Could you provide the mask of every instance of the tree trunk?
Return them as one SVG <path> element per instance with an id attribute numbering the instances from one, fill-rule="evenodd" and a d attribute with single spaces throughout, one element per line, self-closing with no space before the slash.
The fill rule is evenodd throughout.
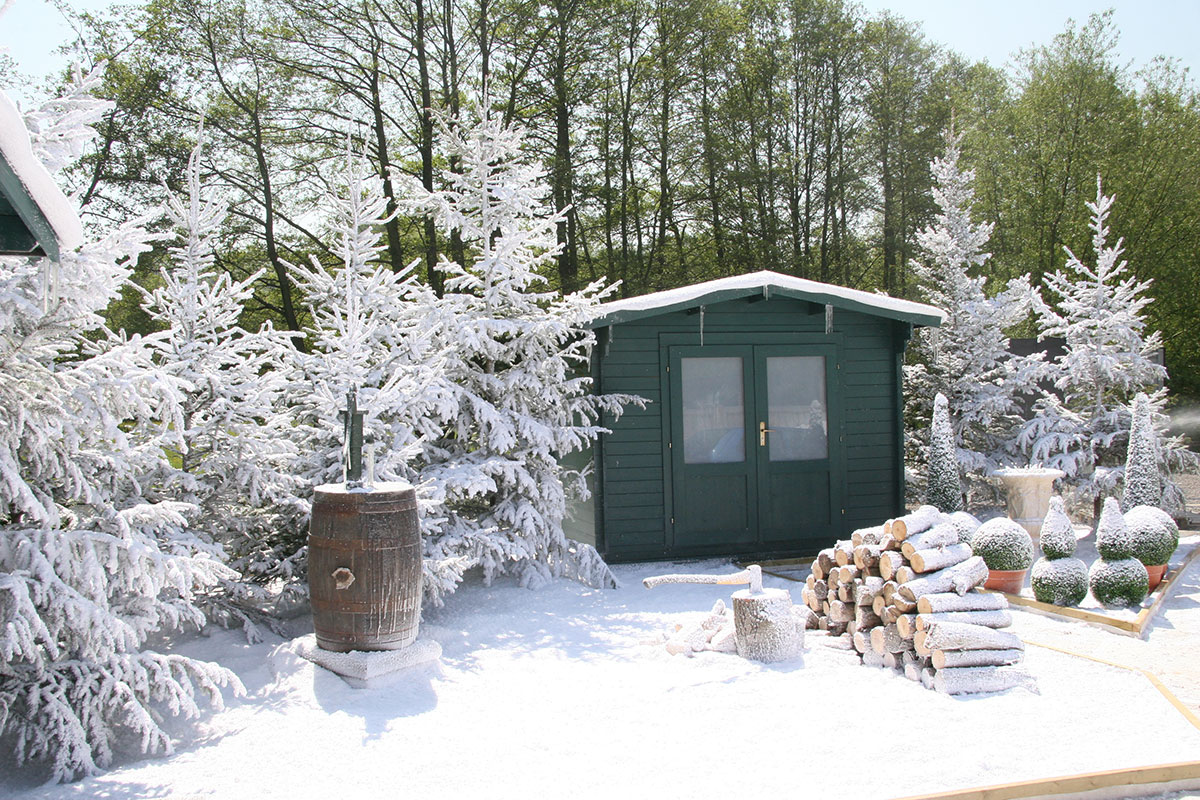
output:
<path id="1" fill-rule="evenodd" d="M 963 596 L 972 589 L 983 584 L 988 578 L 988 568 L 980 556 L 972 556 L 963 562 L 900 585 L 898 594 L 915 605 L 918 598 L 924 595 L 954 591 Z"/>
<path id="2" fill-rule="evenodd" d="M 923 574 L 955 565 L 967 560 L 973 553 L 971 545 L 964 543 L 949 546 L 918 550 L 909 555 L 912 568 L 916 573 Z"/>
<path id="3" fill-rule="evenodd" d="M 935 649 L 931 654 L 931 663 L 937 669 L 967 667 L 1000 666 L 1014 664 L 1020 662 L 1025 654 L 1021 649 L 992 649 L 959 651 Z"/>
<path id="4" fill-rule="evenodd" d="M 924 614 L 947 612 L 978 611 L 1006 609 L 1010 606 L 1004 594 L 984 592 L 970 592 L 964 595 L 948 593 L 925 594 L 918 599 L 917 606 L 919 613 Z"/>
<path id="5" fill-rule="evenodd" d="M 1011 613 L 1006 609 L 997 610 L 963 611 L 921 614 L 916 617 L 916 630 L 925 630 L 934 624 L 946 622 L 972 624 L 992 628 L 1002 628 L 1009 627 L 1012 623 Z"/>
<path id="6" fill-rule="evenodd" d="M 963 623 L 940 622 L 929 625 L 924 631 L 920 631 L 914 636 L 917 652 L 923 655 L 929 655 L 935 650 L 1024 649 L 1024 645 L 1016 635 L 983 626 Z"/>

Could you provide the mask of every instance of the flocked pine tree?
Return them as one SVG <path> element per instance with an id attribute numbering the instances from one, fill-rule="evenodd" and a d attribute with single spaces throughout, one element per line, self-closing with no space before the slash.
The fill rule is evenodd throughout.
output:
<path id="1" fill-rule="evenodd" d="M 283 404 L 285 373 L 292 349 L 289 337 L 266 324 L 256 332 L 245 331 L 238 323 L 259 272 L 239 282 L 214 269 L 214 240 L 228 211 L 225 198 L 205 199 L 201 182 L 202 141 L 191 154 L 185 174 L 187 194 L 167 198 L 166 215 L 180 233 L 181 242 L 171 249 L 171 262 L 160 270 L 160 287 L 143 291 L 143 310 L 166 330 L 148 343 L 161 370 L 178 379 L 182 387 L 178 426 L 171 431 L 179 465 L 166 465 L 156 484 L 161 495 L 194 504 L 201 511 L 192 525 L 225 548 L 232 564 L 252 581 L 226 581 L 212 609 L 240 618 L 251 635 L 254 629 L 244 610 L 261 607 L 272 598 L 258 583 L 295 580 L 294 549 L 286 547 L 288 533 L 301 528 L 305 510 L 298 498 L 299 481 L 292 472 L 297 448 L 291 440 L 292 417 Z"/>
<path id="2" fill-rule="evenodd" d="M 953 428 L 951 424 L 947 398 L 939 392 L 934 401 L 927 466 L 928 474 L 926 502 L 945 513 L 962 510 L 962 493 Z"/>
<path id="3" fill-rule="evenodd" d="M 1098 176 L 1096 201 L 1086 204 L 1092 212 L 1091 227 L 1095 266 L 1088 266 L 1065 247 L 1068 258 L 1065 269 L 1046 276 L 1045 281 L 1054 304 L 1039 301 L 1035 310 L 1040 328 L 1039 338 L 1062 337 L 1065 352 L 1047 367 L 1056 391 L 1036 401 L 1033 416 L 1023 427 L 1018 440 L 1033 462 L 1063 470 L 1085 499 L 1112 493 L 1123 475 L 1133 396 L 1146 391 L 1151 415 L 1160 415 L 1166 401 L 1165 369 L 1153 359 L 1162 339 L 1157 331 L 1147 333 L 1144 311 L 1152 299 L 1145 294 L 1151 283 L 1128 275 L 1128 263 L 1122 260 L 1122 239 L 1110 246 L 1108 221 L 1114 197 L 1105 196 Z M 1178 440 L 1154 431 L 1163 465 L 1175 469 L 1193 466 L 1197 460 Z M 1177 488 L 1170 487 L 1169 497 L 1179 497 Z"/>
<path id="4" fill-rule="evenodd" d="M 1033 395 L 1042 357 L 1016 356 L 1008 351 L 1009 339 L 1005 331 L 1030 316 L 1034 294 L 1027 275 L 1011 280 L 997 296 L 988 298 L 984 268 L 991 255 L 985 250 L 994 226 L 971 221 L 974 173 L 959 166 L 962 135 L 947 131 L 945 155 L 930 164 L 934 178 L 933 197 L 940 210 L 934 224 L 917 233 L 917 241 L 927 257 L 912 264 L 927 300 L 948 314 L 942 327 L 919 329 L 914 336 L 913 363 L 904 368 L 905 407 L 915 423 L 910 426 L 919 441 L 932 416 L 931 398 L 941 392 L 955 411 L 954 434 L 958 462 L 965 471 L 979 476 L 994 468 L 1013 464 L 1017 454 L 1015 436 L 1020 420 L 1020 400 Z"/>
<path id="5" fill-rule="evenodd" d="M 1158 506 L 1162 499 L 1162 477 L 1159 464 L 1158 439 L 1153 427 L 1149 399 L 1144 393 L 1138 393 L 1134 399 L 1124 475 L 1124 488 L 1122 508 L 1131 509 L 1140 506 Z"/>
<path id="6" fill-rule="evenodd" d="M 165 753 L 173 748 L 162 718 L 197 715 L 202 694 L 219 708 L 222 686 L 241 687 L 234 674 L 216 665 L 143 649 L 148 635 L 205 622 L 195 603 L 196 593 L 229 574 L 209 544 L 189 533 L 186 516 L 194 508 L 178 502 L 147 502 L 141 491 L 145 477 L 160 468 L 171 428 L 179 426 L 180 381 L 156 368 L 145 339 L 121 339 L 106 329 L 101 316 L 150 238 L 139 219 L 95 237 L 51 266 L 45 259 L 0 258 L 0 552 L 0 733 L 14 748 L 18 762 L 47 761 L 52 779 L 65 780 L 97 771 L 122 750 Z M 109 106 L 89 95 L 100 76 L 77 79 L 63 97 L 36 112 L 35 148 L 51 171 L 66 166 L 88 140 L 90 127 Z M 0 125 L 7 153 L 19 147 L 34 161 L 14 106 L 0 93 Z M 161 439 L 136 444 L 129 428 L 159 430 Z"/>
<path id="7" fill-rule="evenodd" d="M 604 292 L 599 282 L 566 297 L 546 287 L 545 277 L 559 251 L 555 231 L 563 213 L 544 209 L 542 175 L 521 152 L 522 133 L 487 117 L 473 126 L 447 126 L 443 132 L 449 153 L 459 159 L 462 171 L 445 173 L 446 189 L 428 194 L 415 186 L 416 205 L 428 211 L 445 231 L 457 231 L 470 254 L 466 263 L 441 262 L 446 278 L 442 305 L 454 321 L 444 340 L 448 375 L 456 389 L 456 413 L 441 437 L 428 443 L 422 477 L 438 487 L 445 512 L 443 523 L 426 530 L 426 560 L 434 565 L 433 599 L 451 590 L 465 568 L 481 566 L 486 580 L 503 573 L 516 575 L 522 585 L 536 585 L 552 575 L 569 574 L 590 582 L 612 582 L 612 576 L 593 547 L 568 540 L 562 531 L 569 493 L 586 491 L 581 476 L 559 463 L 564 456 L 587 447 L 604 430 L 597 424 L 602 411 L 617 415 L 631 398 L 593 395 L 586 371 L 595 335 L 585 327 Z"/>
<path id="8" fill-rule="evenodd" d="M 302 498 L 309 503 L 313 486 L 343 480 L 343 427 L 339 416 L 346 407 L 348 390 L 358 390 L 358 408 L 364 413 L 364 453 L 375 453 L 377 480 L 407 480 L 416 485 L 424 529 L 442 524 L 440 490 L 415 471 L 426 441 L 441 439 L 444 424 L 457 410 L 455 391 L 446 381 L 441 341 L 454 339 L 442 331 L 445 324 L 436 296 L 413 277 L 412 267 L 396 272 L 378 262 L 383 226 L 387 219 L 385 197 L 363 158 L 347 147 L 341 173 L 327 202 L 331 210 L 330 227 L 338 263 L 331 271 L 316 260 L 291 269 L 311 314 L 312 324 L 305 332 L 311 352 L 296 355 L 290 395 L 296 421 L 293 432 L 301 453 L 296 470 L 303 480 Z M 439 578 L 427 573 L 427 585 L 437 585 Z M 426 561 L 427 572 L 439 567 Z"/>

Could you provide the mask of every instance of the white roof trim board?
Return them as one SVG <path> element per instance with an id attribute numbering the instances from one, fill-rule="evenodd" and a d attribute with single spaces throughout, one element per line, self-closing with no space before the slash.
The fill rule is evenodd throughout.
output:
<path id="1" fill-rule="evenodd" d="M 940 326 L 946 319 L 946 313 L 931 305 L 894 298 L 884 294 L 873 293 L 804 279 L 769 271 L 768 270 L 713 280 L 688 286 L 601 304 L 591 327 L 603 327 L 640 318 L 692 308 L 703 304 L 759 295 L 769 299 L 772 294 L 899 320 L 922 326 Z"/>
<path id="2" fill-rule="evenodd" d="M 28 130 L 17 107 L 4 92 L 0 92 L 0 186 L 4 187 L 6 194 L 11 194 L 19 188 L 13 185 L 13 178 L 34 206 L 32 208 L 19 197 L 8 197 L 19 217 L 50 257 L 57 260 L 60 250 L 73 250 L 83 243 L 84 233 L 78 213 L 50 174 L 33 153 Z"/>

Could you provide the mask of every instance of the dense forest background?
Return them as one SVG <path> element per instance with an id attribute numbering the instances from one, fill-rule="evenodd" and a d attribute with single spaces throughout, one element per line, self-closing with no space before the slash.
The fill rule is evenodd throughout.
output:
<path id="1" fill-rule="evenodd" d="M 484 104 L 506 120 L 523 122 L 546 172 L 547 202 L 572 209 L 558 227 L 563 249 L 550 280 L 567 291 L 605 275 L 627 296 L 761 268 L 921 300 L 912 271 L 916 233 L 932 220 L 930 160 L 942 153 L 944 129 L 964 132 L 963 165 L 976 171 L 977 220 L 996 223 L 987 275 L 996 284 L 1028 271 L 1036 281 L 1065 263 L 1064 246 L 1090 253 L 1086 201 L 1095 198 L 1097 172 L 1117 201 L 1111 220 L 1135 275 L 1155 280 L 1149 321 L 1163 331 L 1172 391 L 1179 397 L 1200 397 L 1200 326 L 1194 324 L 1200 272 L 1200 109 L 1193 79 L 1168 59 L 1135 73 L 1118 61 L 1111 13 L 1070 24 L 1049 44 L 1016 53 L 1006 70 L 968 61 L 928 40 L 918 25 L 887 13 L 873 16 L 842 0 L 294 0 L 152 0 L 76 21 L 84 68 L 106 61 L 105 94 L 118 103 L 100 128 L 103 139 L 71 179 L 92 219 L 124 219 L 157 206 L 165 186 L 178 190 L 200 118 L 204 120 L 208 181 L 232 193 L 232 213 L 219 249 L 219 266 L 240 279 L 267 265 L 247 314 L 296 331 L 306 320 L 287 264 L 332 258 L 319 200 L 348 137 L 371 159 L 396 218 L 387 225 L 385 258 L 396 270 L 418 258 L 425 278 L 438 290 L 438 258 L 461 259 L 463 245 L 403 205 L 411 181 L 433 190 L 438 169 L 442 128 Z M 131 292 L 128 304 L 112 310 L 113 323 L 135 331 L 149 326 Z M 0 67 L 0 85 L 22 79 L 11 64 Z M 150 257 L 138 269 L 152 283 L 158 266 Z"/>

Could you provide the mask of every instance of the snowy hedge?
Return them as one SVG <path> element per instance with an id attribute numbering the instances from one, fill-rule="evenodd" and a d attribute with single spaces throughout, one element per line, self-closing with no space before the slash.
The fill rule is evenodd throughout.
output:
<path id="1" fill-rule="evenodd" d="M 1044 556 L 1034 564 L 1030 574 L 1030 584 L 1036 599 L 1041 602 L 1060 606 L 1077 605 L 1086 597 L 1089 588 L 1088 569 L 1082 560 L 1072 557 L 1051 559 Z"/>
<path id="2" fill-rule="evenodd" d="M 1131 509 L 1123 515 L 1132 545 L 1132 555 L 1147 566 L 1167 564 L 1178 545 L 1179 537 L 1178 527 L 1169 514 L 1154 506 L 1142 505 Z"/>
<path id="3" fill-rule="evenodd" d="M 1089 575 L 1089 583 L 1093 596 L 1105 606 L 1134 606 L 1140 604 L 1148 594 L 1148 574 L 1144 565 L 1134 557 L 1116 560 L 1099 560 L 1092 565 Z"/>

